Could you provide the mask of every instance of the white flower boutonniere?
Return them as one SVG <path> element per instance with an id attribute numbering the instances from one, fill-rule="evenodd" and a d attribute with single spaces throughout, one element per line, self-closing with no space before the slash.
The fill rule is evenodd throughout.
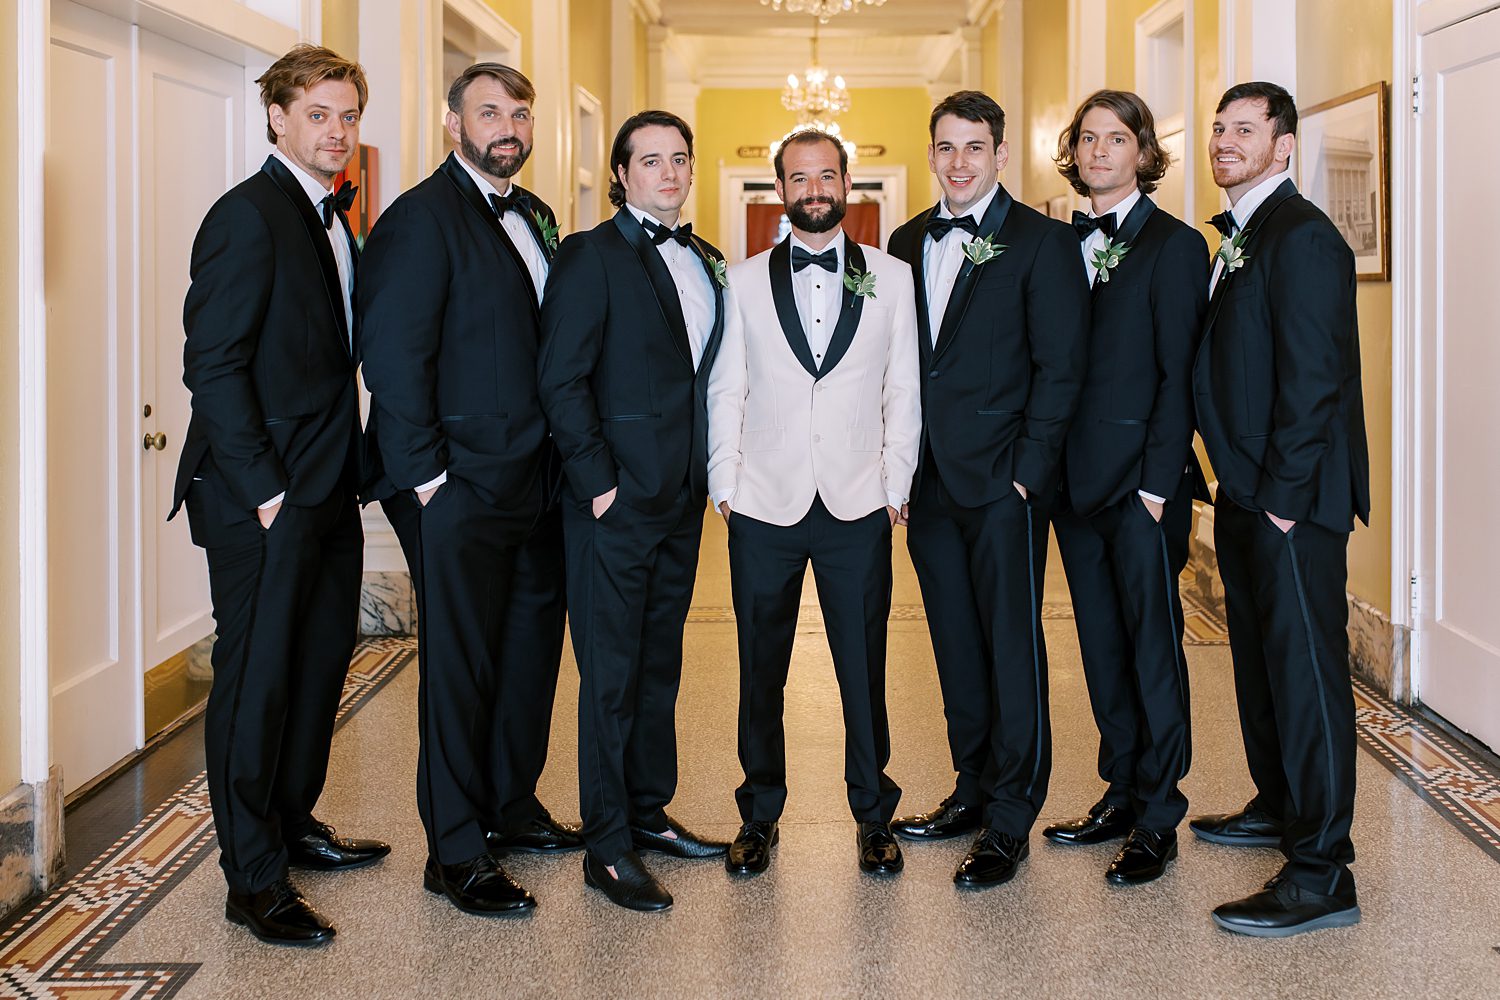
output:
<path id="1" fill-rule="evenodd" d="M 1249 255 L 1245 253 L 1243 248 L 1249 234 L 1249 229 L 1236 232 L 1232 237 L 1223 238 L 1215 256 L 1224 263 L 1224 274 L 1227 275 L 1244 266 L 1249 259 Z"/>
<path id="2" fill-rule="evenodd" d="M 559 227 L 555 224 L 549 224 L 545 217 L 538 210 L 533 210 L 532 215 L 547 249 L 554 252 L 558 249 Z"/>
<path id="3" fill-rule="evenodd" d="M 842 276 L 843 286 L 857 297 L 873 299 L 877 296 L 875 290 L 876 282 L 876 275 L 867 270 L 862 272 L 851 265 Z"/>
<path id="4" fill-rule="evenodd" d="M 1130 248 L 1126 243 L 1116 241 L 1112 238 L 1108 238 L 1104 246 L 1095 251 L 1092 262 L 1098 281 L 1106 284 L 1110 279 L 1110 271 L 1119 265 L 1124 256 L 1129 252 Z"/>
<path id="5" fill-rule="evenodd" d="M 993 243 L 993 236 L 977 237 L 964 245 L 963 251 L 968 260 L 977 267 L 999 256 L 1007 249 L 1007 245 Z"/>
<path id="6" fill-rule="evenodd" d="M 712 270 L 713 276 L 715 281 L 720 288 L 728 289 L 727 266 L 727 262 L 721 259 L 709 258 L 708 261 Z"/>

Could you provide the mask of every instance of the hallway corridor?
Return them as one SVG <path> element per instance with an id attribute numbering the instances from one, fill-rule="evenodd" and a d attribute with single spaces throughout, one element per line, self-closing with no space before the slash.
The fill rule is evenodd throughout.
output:
<path id="1" fill-rule="evenodd" d="M 790 797 L 770 872 L 755 879 L 731 880 L 718 862 L 651 861 L 678 901 L 659 917 L 624 912 L 582 885 L 579 855 L 514 857 L 505 864 L 541 902 L 533 917 L 512 920 L 467 917 L 420 888 L 425 848 L 414 802 L 416 669 L 414 660 L 369 698 L 334 738 L 332 776 L 318 815 L 342 829 L 392 840 L 394 855 L 375 868 L 334 876 L 300 875 L 297 880 L 340 930 L 330 947 L 302 954 L 264 946 L 222 919 L 223 892 L 199 779 L 180 797 L 174 819 L 142 823 L 153 832 L 133 862 L 76 876 L 0 939 L 0 997 L 74 996 L 66 986 L 115 984 L 111 997 L 764 997 L 1493 997 L 1500 973 L 1500 847 L 1487 853 L 1369 752 L 1359 753 L 1355 837 L 1364 921 L 1359 927 L 1269 943 L 1216 931 L 1207 914 L 1212 905 L 1250 890 L 1280 867 L 1277 851 L 1215 847 L 1183 833 L 1181 857 L 1161 881 L 1134 890 L 1110 887 L 1102 873 L 1116 846 L 1061 849 L 1032 834 L 1032 855 L 1013 884 L 981 892 L 957 892 L 950 878 L 967 844 L 906 845 L 905 873 L 885 881 L 859 874 L 843 787 L 838 694 L 815 607 L 805 607 L 787 699 Z M 739 825 L 732 792 L 740 777 L 735 754 L 736 662 L 722 524 L 710 517 L 687 650 L 678 717 L 681 780 L 672 813 L 694 831 L 728 838 Z M 914 578 L 898 532 L 889 689 L 893 734 L 892 775 L 904 790 L 903 809 L 922 808 L 948 792 L 951 780 L 932 654 Z M 1195 754 L 1184 788 L 1194 813 L 1237 808 L 1249 794 L 1221 625 L 1211 613 L 1190 621 Z M 1063 578 L 1055 559 L 1048 577 L 1048 633 L 1056 763 L 1042 824 L 1086 809 L 1100 791 L 1093 765 L 1096 745 Z M 576 672 L 569 656 L 563 671 L 542 798 L 558 818 L 576 818 Z M 365 653 L 372 688 L 414 648 L 409 640 L 376 640 Z M 1384 708 L 1361 692 L 1361 744 L 1367 752 Z M 1494 811 L 1500 789 L 1492 774 L 1467 788 Z M 1411 735 L 1405 722 L 1383 730 Z"/>

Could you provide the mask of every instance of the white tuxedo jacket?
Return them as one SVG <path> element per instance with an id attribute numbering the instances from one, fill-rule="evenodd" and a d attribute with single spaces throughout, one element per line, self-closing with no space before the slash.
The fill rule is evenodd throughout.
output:
<path id="1" fill-rule="evenodd" d="M 836 519 L 855 520 L 909 495 L 920 443 L 919 352 L 913 283 L 909 266 L 883 251 L 845 239 L 846 263 L 875 275 L 874 297 L 859 297 L 844 289 L 837 323 L 820 368 L 816 365 L 799 319 L 792 288 L 789 240 L 729 268 L 725 332 L 708 387 L 708 489 L 716 501 L 732 490 L 731 509 L 758 520 L 783 526 L 800 522 L 818 495 Z"/>

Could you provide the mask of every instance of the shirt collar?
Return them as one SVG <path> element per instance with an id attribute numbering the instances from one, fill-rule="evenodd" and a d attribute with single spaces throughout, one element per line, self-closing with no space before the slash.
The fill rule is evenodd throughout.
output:
<path id="1" fill-rule="evenodd" d="M 290 171 L 316 208 L 331 193 L 331 189 L 315 178 L 295 163 L 278 148 L 271 154 L 277 159 Z"/>
<path id="2" fill-rule="evenodd" d="M 500 192 L 491 181 L 472 166 L 461 156 L 455 153 L 454 158 L 474 182 L 487 204 L 491 196 L 500 196 Z M 513 183 L 510 187 L 514 187 Z"/>
<path id="3" fill-rule="evenodd" d="M 1114 216 L 1117 224 L 1122 223 L 1128 216 L 1130 212 L 1140 200 L 1142 196 L 1140 189 L 1136 188 L 1132 193 L 1104 214 Z M 1090 207 L 1089 213 L 1091 217 L 1100 217 L 1095 215 Z"/>
<path id="4" fill-rule="evenodd" d="M 841 228 L 832 241 L 821 251 L 816 251 L 797 238 L 794 234 L 790 236 L 790 244 L 792 248 L 800 248 L 810 254 L 825 252 L 830 248 L 836 251 L 836 259 L 841 265 L 845 259 L 845 233 Z"/>
<path id="5" fill-rule="evenodd" d="M 1291 180 L 1289 171 L 1282 171 L 1267 178 L 1243 196 L 1231 211 L 1238 228 L 1244 229 L 1257 210 L 1281 184 Z"/>
<path id="6" fill-rule="evenodd" d="M 649 230 L 647 226 L 648 219 L 652 227 L 661 225 L 659 220 L 628 202 L 626 202 L 626 207 L 640 224 Z M 678 227 L 674 225 L 671 229 L 674 233 Z M 678 224 L 680 227 L 681 220 L 680 215 Z"/>
<path id="7" fill-rule="evenodd" d="M 1000 190 L 998 179 L 993 188 L 964 214 L 973 218 L 977 224 L 982 221 L 990 205 Z M 945 197 L 939 201 L 938 218 L 959 218 L 949 211 Z"/>

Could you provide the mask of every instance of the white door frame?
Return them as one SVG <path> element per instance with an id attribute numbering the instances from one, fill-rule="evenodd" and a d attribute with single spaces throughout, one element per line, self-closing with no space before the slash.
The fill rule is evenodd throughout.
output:
<path id="1" fill-rule="evenodd" d="M 1183 134 L 1183 161 L 1176 165 L 1183 173 L 1183 219 L 1191 224 L 1196 210 L 1196 186 L 1198 154 L 1198 124 L 1195 113 L 1196 60 L 1194 3 L 1187 0 L 1161 0 L 1135 21 L 1135 78 L 1137 91 L 1143 90 L 1142 82 L 1149 73 L 1147 43 L 1177 21 L 1181 22 L 1183 39 L 1181 68 L 1183 113 L 1156 120 L 1158 135 L 1170 135 L 1180 130 Z"/>
<path id="2" fill-rule="evenodd" d="M 746 258 L 747 234 L 744 215 L 741 209 L 745 203 L 746 183 L 775 181 L 775 170 L 769 163 L 763 167 L 720 167 L 720 201 L 719 228 L 725 254 L 731 264 Z M 882 203 L 880 246 L 884 249 L 892 232 L 906 217 L 906 195 L 907 173 L 905 165 L 861 166 L 855 164 L 849 169 L 854 182 L 881 181 L 883 186 L 878 200 Z"/>

